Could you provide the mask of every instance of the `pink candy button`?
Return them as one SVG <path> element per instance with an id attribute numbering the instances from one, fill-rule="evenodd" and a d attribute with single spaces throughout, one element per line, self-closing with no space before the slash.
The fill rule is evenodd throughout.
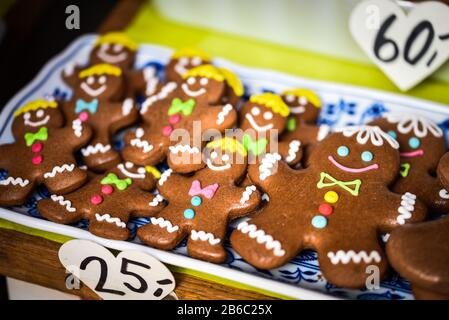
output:
<path id="1" fill-rule="evenodd" d="M 40 152 L 43 148 L 43 144 L 39 142 L 35 143 L 34 143 L 31 148 L 32 152 L 36 153 Z"/>
<path id="2" fill-rule="evenodd" d="M 104 185 L 103 187 L 102 185 L 101 192 L 104 194 L 108 195 L 112 193 L 113 191 L 113 190 L 112 186 L 108 185 Z"/>
<path id="3" fill-rule="evenodd" d="M 179 114 L 175 114 L 169 117 L 169 123 L 173 125 L 177 123 L 181 120 L 181 118 Z"/>
<path id="4" fill-rule="evenodd" d="M 101 195 L 93 195 L 91 198 L 91 203 L 95 205 L 98 205 L 102 203 L 103 199 Z"/>
<path id="5" fill-rule="evenodd" d="M 88 120 L 89 116 L 89 114 L 85 111 L 84 111 L 79 114 L 79 118 L 82 122 L 86 122 Z"/>
<path id="6" fill-rule="evenodd" d="M 173 128 L 170 126 L 165 126 L 164 128 L 163 126 L 162 133 L 165 136 L 170 136 L 171 132 L 172 134 Z"/>
<path id="7" fill-rule="evenodd" d="M 43 159 L 42 155 L 36 155 L 36 156 L 32 158 L 32 163 L 35 165 L 41 164 L 43 160 Z"/>

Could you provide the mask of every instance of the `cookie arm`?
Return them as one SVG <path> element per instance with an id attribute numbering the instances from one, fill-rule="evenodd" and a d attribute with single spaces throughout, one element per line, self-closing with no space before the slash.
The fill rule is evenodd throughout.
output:
<path id="1" fill-rule="evenodd" d="M 11 155 L 15 153 L 12 153 L 14 144 L 2 144 L 4 145 L 0 145 L 0 169 L 8 169 L 8 167 L 10 164 L 12 160 L 12 157 L 5 155 Z"/>
<path id="2" fill-rule="evenodd" d="M 77 150 L 88 143 L 92 136 L 92 130 L 88 124 L 78 119 L 74 119 L 71 123 L 67 123 L 65 127 L 59 130 L 58 135 L 66 137 L 64 145 L 72 149 Z"/>
<path id="3" fill-rule="evenodd" d="M 155 68 L 152 66 L 148 66 L 141 70 L 131 70 L 126 73 L 126 75 L 128 86 L 128 96 L 133 96 L 137 94 L 148 96 L 152 95 L 160 89 L 160 82 L 157 76 Z"/>
<path id="4" fill-rule="evenodd" d="M 234 107 L 230 104 L 227 104 L 223 106 L 209 106 L 206 113 L 202 115 L 201 120 L 203 125 L 205 129 L 215 129 L 221 132 L 225 132 L 223 130 L 233 128 L 237 121 L 237 113 Z"/>
<path id="5" fill-rule="evenodd" d="M 139 190 L 133 190 L 132 196 L 133 202 L 133 217 L 149 217 L 154 215 L 162 210 L 166 205 L 164 198 L 160 195 L 154 195 L 148 192 L 143 191 Z"/>
<path id="6" fill-rule="evenodd" d="M 110 126 L 110 132 L 113 133 L 122 128 L 130 125 L 137 121 L 138 117 L 138 112 L 136 108 L 134 100 L 131 98 L 127 98 L 121 102 L 117 103 L 113 103 L 108 106 L 105 106 L 105 110 L 110 114 L 109 120 Z"/>
<path id="7" fill-rule="evenodd" d="M 287 162 L 290 166 L 294 166 L 298 164 L 301 160 L 303 155 L 303 150 L 302 145 L 300 140 L 296 139 L 293 139 L 289 141 L 281 141 L 278 145 L 279 153 L 282 157 L 283 160 Z"/>
<path id="8" fill-rule="evenodd" d="M 235 188 L 233 195 L 230 200 L 232 204 L 232 206 L 229 212 L 229 219 L 232 220 L 246 215 L 253 211 L 260 205 L 261 201 L 261 194 L 254 185 L 250 185 L 243 188 Z"/>
<path id="9" fill-rule="evenodd" d="M 162 173 L 160 179 L 158 180 L 157 187 L 158 190 L 161 195 L 170 202 L 172 198 L 178 198 L 184 196 L 180 194 L 175 192 L 173 190 L 178 190 L 184 186 L 188 186 L 185 189 L 189 188 L 192 182 L 192 178 L 185 177 L 179 174 L 174 173 L 172 169 L 168 169 Z M 186 194 L 187 197 L 187 191 Z"/>

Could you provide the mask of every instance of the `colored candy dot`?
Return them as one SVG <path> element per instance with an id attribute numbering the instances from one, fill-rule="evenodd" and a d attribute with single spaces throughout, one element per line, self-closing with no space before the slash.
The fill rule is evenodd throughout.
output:
<path id="1" fill-rule="evenodd" d="M 324 200 L 329 203 L 336 203 L 339 199 L 339 198 L 338 194 L 334 191 L 327 191 L 324 196 Z"/>
<path id="2" fill-rule="evenodd" d="M 181 118 L 179 114 L 175 114 L 169 117 L 169 123 L 173 125 L 177 123 L 181 120 Z"/>
<path id="3" fill-rule="evenodd" d="M 311 222 L 314 227 L 320 229 L 325 228 L 327 224 L 327 220 L 324 216 L 318 215 L 313 217 Z"/>
<path id="4" fill-rule="evenodd" d="M 419 138 L 413 137 L 409 139 L 409 146 L 414 149 L 418 148 L 420 145 L 420 140 L 418 139 Z"/>
<path id="5" fill-rule="evenodd" d="M 32 158 L 32 163 L 36 165 L 40 164 L 41 162 L 42 164 L 43 159 L 42 155 L 38 155 Z"/>
<path id="6" fill-rule="evenodd" d="M 319 213 L 325 216 L 329 216 L 332 212 L 333 210 L 332 206 L 326 203 L 322 203 L 324 204 L 320 204 L 319 209 Z"/>
<path id="7" fill-rule="evenodd" d="M 184 217 L 187 219 L 193 219 L 195 215 L 195 211 L 193 209 L 189 208 L 190 209 L 186 209 L 184 212 Z"/>
<path id="8" fill-rule="evenodd" d="M 98 205 L 102 203 L 103 199 L 101 195 L 93 195 L 91 198 L 91 203 L 95 205 Z"/>
<path id="9" fill-rule="evenodd" d="M 108 195 L 112 193 L 113 191 L 113 187 L 110 185 L 103 185 L 101 188 L 101 192 L 104 194 Z"/>
<path id="10" fill-rule="evenodd" d="M 364 151 L 363 153 L 362 151 L 361 158 L 364 162 L 368 162 L 372 160 L 373 159 L 373 155 L 372 152 L 368 151 Z"/>
<path id="11" fill-rule="evenodd" d="M 345 157 L 349 155 L 349 148 L 346 146 L 340 146 L 337 150 L 337 154 L 342 157 Z"/>
<path id="12" fill-rule="evenodd" d="M 170 126 L 165 126 L 164 128 L 163 126 L 162 132 L 164 136 L 170 136 L 170 135 L 173 130 L 174 129 Z"/>
<path id="13" fill-rule="evenodd" d="M 34 143 L 31 148 L 32 152 L 36 153 L 40 152 L 43 148 L 43 144 L 39 142 L 35 143 Z"/>
<path id="14" fill-rule="evenodd" d="M 387 132 L 392 138 L 397 139 L 397 135 L 395 131 L 390 130 L 390 131 Z"/>
<path id="15" fill-rule="evenodd" d="M 88 120 L 89 116 L 88 112 L 84 111 L 79 114 L 79 118 L 82 122 L 86 122 Z"/>
<path id="16" fill-rule="evenodd" d="M 201 205 L 202 201 L 202 199 L 198 196 L 194 196 L 191 200 L 191 204 L 194 206 L 198 206 Z"/>

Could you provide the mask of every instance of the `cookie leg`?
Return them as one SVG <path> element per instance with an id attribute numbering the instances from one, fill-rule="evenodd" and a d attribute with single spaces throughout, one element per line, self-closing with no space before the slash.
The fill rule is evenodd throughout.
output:
<path id="1" fill-rule="evenodd" d="M 22 177 L 18 177 L 10 176 L 5 179 L 0 181 L 0 205 L 5 206 L 9 206 L 20 205 L 24 203 L 31 192 L 34 188 L 35 182 L 29 179 Z"/>
<path id="2" fill-rule="evenodd" d="M 44 173 L 44 183 L 50 192 L 56 194 L 66 194 L 75 190 L 82 186 L 87 180 L 87 175 L 86 171 L 79 168 L 74 164 L 63 164 L 65 165 L 57 166 L 53 167 L 49 172 Z"/>
<path id="3" fill-rule="evenodd" d="M 94 234 L 100 237 L 116 240 L 128 240 L 130 233 L 127 225 L 129 214 L 121 214 L 95 213 L 89 220 L 89 231 Z"/>
<path id="4" fill-rule="evenodd" d="M 65 196 L 53 194 L 50 198 L 40 200 L 37 205 L 37 208 L 41 215 L 51 221 L 62 224 L 70 224 L 79 221 L 83 216 L 82 212 L 72 200 L 70 196 Z"/>
<path id="5" fill-rule="evenodd" d="M 223 246 L 223 241 L 225 234 L 227 225 L 227 221 L 219 222 L 215 221 L 206 221 L 209 223 L 198 223 L 195 229 L 191 230 L 190 236 L 189 236 L 187 249 L 189 256 L 214 263 L 223 263 L 226 258 L 226 252 Z"/>

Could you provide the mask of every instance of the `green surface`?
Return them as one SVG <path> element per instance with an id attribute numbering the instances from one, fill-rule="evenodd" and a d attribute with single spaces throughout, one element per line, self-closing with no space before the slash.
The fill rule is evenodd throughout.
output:
<path id="1" fill-rule="evenodd" d="M 150 4 L 145 4 L 125 32 L 136 41 L 142 43 L 154 43 L 174 48 L 191 47 L 199 47 L 213 56 L 222 57 L 234 62 L 248 66 L 272 69 L 299 76 L 317 79 L 374 88 L 399 93 L 401 92 L 377 67 L 371 66 L 295 49 L 216 31 L 187 26 L 168 20 L 160 16 Z M 449 104 L 449 83 L 444 82 L 429 78 L 406 94 L 409 95 L 442 103 Z"/>

